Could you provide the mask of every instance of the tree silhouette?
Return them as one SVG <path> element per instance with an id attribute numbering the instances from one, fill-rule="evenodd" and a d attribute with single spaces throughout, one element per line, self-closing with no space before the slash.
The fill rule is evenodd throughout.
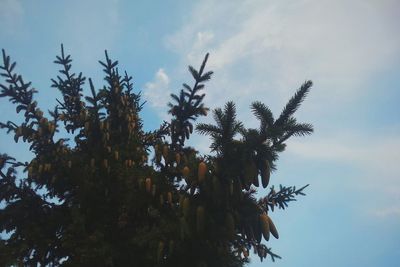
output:
<path id="1" fill-rule="evenodd" d="M 105 86 L 97 88 L 90 79 L 72 71 L 72 60 L 61 45 L 61 53 L 54 62 L 60 66 L 60 75 L 52 80 L 52 86 L 62 94 L 54 109 L 45 114 L 34 100 L 36 90 L 14 71 L 16 65 L 4 51 L 0 75 L 4 77 L 4 83 L 0 83 L 0 97 L 9 99 L 16 107 L 16 113 L 22 113 L 24 121 L 20 124 L 10 121 L 0 123 L 0 127 L 13 135 L 16 143 L 21 139 L 28 144 L 34 156 L 30 162 L 21 162 L 6 154 L 0 155 L 0 231 L 9 233 L 0 240 L 0 266 L 131 266 L 242 266 L 248 262 L 251 248 L 263 261 L 268 255 L 274 260 L 279 257 L 266 246 L 271 235 L 279 238 L 277 229 L 270 217 L 275 208 L 284 209 L 298 195 L 304 195 L 302 188 L 280 186 L 277 190 L 272 186 L 264 197 L 256 200 L 255 193 L 260 184 L 267 187 L 278 156 L 285 148 L 285 141 L 292 136 L 303 136 L 313 132 L 311 124 L 298 123 L 293 116 L 312 85 L 311 81 L 305 82 L 290 100 L 276 121 L 267 106 L 260 102 L 252 103 L 251 110 L 260 122 L 260 129 L 247 129 L 236 117 L 236 109 L 233 102 L 228 102 L 223 109 L 218 108 L 212 111 L 215 124 L 194 124 L 199 117 L 207 115 L 208 109 L 204 104 L 204 85 L 214 73 L 205 71 L 208 53 L 198 70 L 190 66 L 189 70 L 194 80 L 193 87 L 185 83 L 179 94 L 171 94 L 172 102 L 168 103 L 171 120 L 163 122 L 157 131 L 145 132 L 139 114 L 143 106 L 140 93 L 133 90 L 132 79 L 126 72 L 120 75 L 117 62 L 110 59 L 106 50 L 105 61 L 99 61 L 105 73 Z M 198 133 L 210 135 L 212 155 L 200 155 L 196 149 L 185 144 L 195 129 Z M 83 95 L 87 80 L 91 95 Z M 73 137 L 68 140 L 65 133 Z"/>

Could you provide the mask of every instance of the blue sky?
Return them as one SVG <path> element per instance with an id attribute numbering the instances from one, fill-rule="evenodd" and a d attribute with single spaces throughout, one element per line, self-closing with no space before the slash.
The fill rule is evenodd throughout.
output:
<path id="1" fill-rule="evenodd" d="M 0 44 L 18 63 L 17 70 L 39 90 L 38 103 L 48 108 L 55 104 L 54 99 L 58 94 L 50 86 L 50 79 L 57 74 L 53 61 L 61 42 L 74 59 L 73 69 L 93 78 L 99 88 L 102 84 L 101 68 L 96 61 L 103 57 L 104 48 L 134 77 L 136 88 L 142 91 L 147 104 L 143 114 L 146 129 L 155 129 L 164 118 L 169 93 L 179 91 L 181 82 L 191 82 L 186 66 L 190 64 L 198 67 L 205 52 L 210 52 L 209 68 L 215 71 L 214 77 L 206 89 L 206 102 L 210 108 L 220 107 L 228 100 L 236 101 L 239 116 L 249 127 L 257 124 L 248 109 L 253 100 L 263 101 L 277 114 L 299 85 L 307 79 L 314 80 L 314 87 L 298 113 L 298 120 L 314 124 L 315 132 L 312 136 L 290 140 L 287 149 L 281 156 L 277 170 L 272 177 L 272 183 L 299 186 L 310 183 L 306 196 L 290 206 L 288 210 L 275 212 L 272 216 L 277 225 L 281 238 L 270 242 L 273 249 L 284 258 L 270 265 L 278 267 L 299 266 L 319 267 L 374 266 L 398 267 L 400 254 L 400 109 L 397 102 L 400 96 L 400 36 L 399 32 L 400 4 L 396 0 L 338 1 L 312 0 L 284 1 L 120 1 L 42 1 L 0 0 Z M 21 144 L 16 145 L 4 133 L 0 133 L 0 150 L 25 159 L 29 158 Z M 12 106 L 1 100 L 0 111 L 4 117 L 16 119 Z M 205 153 L 209 144 L 207 138 L 195 137 L 190 141 Z M 249 267 L 263 266 L 255 256 Z"/>

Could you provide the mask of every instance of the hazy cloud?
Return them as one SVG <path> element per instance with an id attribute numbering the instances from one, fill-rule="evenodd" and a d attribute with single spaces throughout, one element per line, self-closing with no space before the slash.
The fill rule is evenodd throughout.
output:
<path id="1" fill-rule="evenodd" d="M 15 29 L 19 27 L 22 21 L 24 13 L 24 10 L 19 0 L 1 0 L 0 3 L 0 19 L 1 31 L 8 34 L 17 32 L 19 32 Z"/>
<path id="2" fill-rule="evenodd" d="M 307 139 L 301 140 L 295 139 L 288 142 L 289 152 L 298 156 L 313 159 L 324 160 L 336 162 L 355 164 L 368 172 L 380 173 L 380 181 L 389 179 L 399 184 L 398 174 L 400 173 L 400 166 L 398 163 L 400 159 L 400 137 L 381 136 L 379 137 L 362 136 L 353 134 L 344 134 L 328 137 L 324 136 L 324 139 Z M 382 140 L 378 142 L 371 142 L 371 139 Z"/>
<path id="3" fill-rule="evenodd" d="M 383 218 L 394 217 L 400 217 L 400 206 L 391 206 L 393 207 L 388 207 L 383 209 L 379 209 L 372 211 L 372 214 L 377 217 Z"/>

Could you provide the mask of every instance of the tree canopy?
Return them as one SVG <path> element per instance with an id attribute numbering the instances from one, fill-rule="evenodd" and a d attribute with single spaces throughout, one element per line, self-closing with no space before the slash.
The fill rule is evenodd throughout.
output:
<path id="1" fill-rule="evenodd" d="M 272 221 L 274 208 L 285 209 L 297 195 L 303 195 L 304 187 L 270 186 L 265 196 L 256 199 L 257 188 L 267 188 L 279 154 L 285 150 L 286 142 L 290 137 L 309 135 L 314 131 L 311 124 L 297 122 L 294 115 L 312 86 L 312 81 L 306 81 L 289 101 L 276 119 L 266 105 L 258 101 L 251 103 L 251 111 L 259 122 L 258 129 L 247 128 L 237 117 L 235 104 L 231 102 L 212 111 L 214 124 L 195 124 L 197 119 L 208 114 L 209 110 L 203 101 L 205 83 L 212 77 L 213 71 L 206 71 L 207 53 L 199 69 L 188 66 L 193 79 L 192 85 L 184 84 L 179 93 L 171 95 L 171 100 L 168 104 L 171 119 L 162 123 L 157 130 L 145 132 L 140 114 L 143 106 L 140 92 L 134 90 L 131 76 L 118 70 L 118 63 L 105 54 L 105 60 L 98 62 L 103 66 L 105 86 L 99 87 L 80 73 L 72 72 L 72 59 L 61 45 L 61 53 L 54 62 L 59 68 L 59 76 L 52 80 L 52 87 L 61 93 L 55 107 L 47 112 L 41 110 L 34 98 L 37 91 L 14 70 L 16 65 L 3 49 L 0 75 L 5 79 L 0 85 L 0 98 L 7 99 L 16 105 L 16 112 L 22 116 L 23 122 L 1 121 L 0 126 L 18 141 L 26 142 L 34 156 L 29 162 L 22 162 L 6 154 L 0 154 L 0 232 L 4 233 L 0 241 L 0 266 L 7 266 L 242 266 L 249 262 L 250 250 L 262 259 L 269 257 L 273 260 L 280 257 L 267 245 L 270 237 L 279 238 L 278 229 Z M 202 154 L 185 143 L 195 132 L 209 136 L 211 153 Z M 84 88 L 90 88 L 87 96 Z"/>

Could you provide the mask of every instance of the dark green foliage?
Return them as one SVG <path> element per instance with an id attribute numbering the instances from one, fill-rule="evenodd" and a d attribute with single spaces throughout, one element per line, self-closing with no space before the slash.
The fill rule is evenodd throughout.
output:
<path id="1" fill-rule="evenodd" d="M 257 186 L 267 187 L 279 153 L 284 150 L 288 137 L 309 135 L 313 130 L 312 125 L 298 123 L 293 116 L 311 86 L 311 82 L 306 82 L 289 102 L 277 120 L 263 103 L 255 102 L 250 106 L 261 127 L 248 130 L 236 117 L 235 103 L 228 102 L 223 109 L 214 109 L 213 114 L 216 124 L 197 124 L 197 132 L 211 136 L 211 148 L 215 155 L 201 155 L 193 148 L 184 144 L 194 131 L 196 118 L 207 115 L 208 108 L 204 104 L 204 84 L 211 78 L 212 72 L 205 72 L 208 53 L 198 70 L 190 66 L 189 70 L 194 80 L 193 87 L 185 84 L 178 95 L 172 94 L 172 102 L 168 104 L 172 117 L 170 122 L 164 122 L 156 131 L 144 132 L 139 114 L 143 105 L 140 94 L 134 92 L 130 76 L 119 74 L 117 61 L 111 60 L 106 52 L 104 61 L 99 61 L 104 69 L 106 86 L 98 88 L 81 74 L 74 73 L 71 66 L 72 60 L 61 46 L 61 55 L 56 57 L 55 63 L 60 66 L 60 74 L 51 84 L 62 95 L 47 117 L 34 100 L 35 90 L 14 71 L 15 65 L 3 50 L 3 63 L 0 74 L 5 82 L 0 84 L 0 97 L 7 98 L 16 105 L 17 114 L 24 110 L 24 120 L 20 125 L 10 121 L 0 123 L 0 127 L 13 134 L 16 142 L 20 139 L 28 143 L 34 156 L 30 162 L 20 162 L 6 154 L 0 154 L 0 201 L 4 204 L 0 208 L 0 231 L 8 233 L 9 237 L 0 240 L 0 266 L 138 266 L 242 266 L 249 261 L 249 251 L 253 251 L 263 260 L 269 255 L 273 261 L 279 257 L 266 246 L 260 216 L 268 219 L 275 207 L 283 209 L 298 195 L 304 195 L 303 188 L 281 187 L 277 193 L 272 186 L 267 195 L 259 200 L 254 197 Z M 73 140 L 57 137 L 62 127 L 73 136 Z M 91 95 L 83 95 L 87 80 Z M 277 232 L 272 231 L 273 236 L 278 237 Z M 154 155 L 150 162 L 149 155 Z"/>
<path id="2" fill-rule="evenodd" d="M 211 150 L 217 152 L 222 153 L 226 150 L 230 149 L 234 136 L 240 132 L 244 130 L 242 123 L 236 120 L 236 110 L 234 102 L 228 102 L 225 106 L 224 110 L 218 108 L 213 111 L 213 116 L 217 124 L 218 125 L 204 124 L 197 124 L 197 131 L 201 134 L 205 134 L 210 135 L 213 141 L 211 145 Z"/>
<path id="3" fill-rule="evenodd" d="M 199 116 L 206 115 L 208 110 L 202 102 L 205 94 L 199 94 L 200 90 L 204 88 L 204 83 L 210 79 L 213 72 L 209 72 L 203 73 L 209 55 L 207 53 L 199 71 L 195 70 L 191 65 L 189 69 L 195 81 L 193 88 L 186 84 L 182 84 L 184 88 L 180 91 L 180 95 L 171 94 L 172 99 L 176 102 L 175 104 L 171 103 L 167 104 L 170 108 L 169 113 L 173 115 L 170 126 L 171 130 L 171 139 L 173 148 L 177 145 L 183 146 L 186 139 L 189 139 L 190 134 L 193 132 L 193 126 L 192 122 Z"/>

